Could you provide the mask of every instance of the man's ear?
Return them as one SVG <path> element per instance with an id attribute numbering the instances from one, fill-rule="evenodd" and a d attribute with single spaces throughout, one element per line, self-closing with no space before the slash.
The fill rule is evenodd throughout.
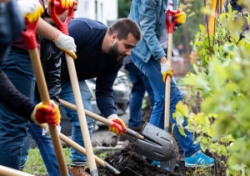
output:
<path id="1" fill-rule="evenodd" d="M 117 33 L 113 33 L 112 35 L 111 33 L 111 40 L 114 41 L 117 37 Z"/>

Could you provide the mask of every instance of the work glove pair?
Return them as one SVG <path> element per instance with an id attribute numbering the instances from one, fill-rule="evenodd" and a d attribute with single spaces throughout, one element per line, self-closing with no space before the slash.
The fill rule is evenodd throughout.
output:
<path id="1" fill-rule="evenodd" d="M 123 135 L 125 133 L 127 129 L 125 123 L 115 114 L 111 114 L 113 115 L 108 116 L 108 120 L 112 121 L 111 122 L 111 124 L 109 126 L 109 131 L 113 132 L 119 135 Z"/>
<path id="2" fill-rule="evenodd" d="M 58 107 L 53 100 L 50 100 L 50 105 L 45 105 L 42 103 L 37 104 L 34 109 L 31 115 L 31 119 L 37 124 L 48 123 L 52 125 L 54 127 L 58 126 L 60 124 L 61 118 L 60 112 Z"/>

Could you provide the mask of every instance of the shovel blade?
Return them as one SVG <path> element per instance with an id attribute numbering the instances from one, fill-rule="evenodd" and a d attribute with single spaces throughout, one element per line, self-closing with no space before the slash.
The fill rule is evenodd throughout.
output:
<path id="1" fill-rule="evenodd" d="M 176 157 L 176 153 L 174 150 L 175 140 L 168 132 L 153 125 L 149 123 L 146 123 L 142 131 L 142 135 L 144 136 L 144 140 L 138 139 L 137 140 L 135 144 L 135 151 L 145 156 L 149 159 L 151 160 L 164 161 L 172 159 Z"/>

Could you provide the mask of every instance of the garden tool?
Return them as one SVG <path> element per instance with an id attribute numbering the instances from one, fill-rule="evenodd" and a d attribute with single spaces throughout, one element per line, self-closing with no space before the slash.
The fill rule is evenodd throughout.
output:
<path id="1" fill-rule="evenodd" d="M 20 171 L 10 168 L 0 165 L 0 176 L 35 176 L 21 171 Z"/>
<path id="2" fill-rule="evenodd" d="M 94 157 L 91 140 L 89 134 L 87 123 L 84 111 L 84 107 L 82 101 L 78 80 L 75 67 L 73 58 L 66 53 L 65 53 L 70 79 L 73 91 L 74 97 L 76 104 L 79 122 L 84 142 L 86 148 L 90 171 L 91 176 L 98 176 L 98 173 Z M 65 21 L 63 22 L 60 20 L 56 13 L 56 8 L 61 7 L 61 2 L 56 0 L 55 0 L 49 5 L 52 5 L 50 9 L 50 15 L 54 22 L 61 31 L 63 33 L 67 35 L 68 35 L 68 24 L 72 18 L 73 16 L 74 10 L 74 6 L 70 7 L 68 10 L 68 15 Z M 76 5 L 76 3 L 73 4 Z"/>
<path id="3" fill-rule="evenodd" d="M 168 160 L 174 157 L 175 157 L 173 149 L 173 138 L 168 132 L 148 123 L 144 126 L 141 136 L 138 132 L 136 132 L 131 129 L 127 128 L 125 134 L 127 134 L 138 139 L 135 141 L 136 147 L 136 151 L 141 154 L 147 157 L 148 159 L 161 161 L 164 160 Z M 84 110 L 85 114 L 90 117 L 107 125 L 108 126 L 112 123 L 111 121 L 103 117 L 91 112 L 87 110 Z M 61 105 L 65 107 L 69 108 L 73 110 L 76 110 L 76 106 L 73 104 L 61 99 L 59 99 Z"/>
<path id="4" fill-rule="evenodd" d="M 59 135 L 60 139 L 66 143 L 67 144 L 74 148 L 83 154 L 86 155 L 86 153 L 87 153 L 85 148 L 84 148 L 61 133 Z M 120 171 L 119 171 L 108 163 L 94 155 L 94 158 L 97 163 L 101 166 L 109 171 L 115 175 L 119 175 L 120 173 Z"/>
<path id="5" fill-rule="evenodd" d="M 36 20 L 36 21 L 29 24 L 27 24 L 27 26 L 26 30 L 22 32 L 22 36 L 24 37 L 31 60 L 32 66 L 35 74 L 37 86 L 39 91 L 40 97 L 43 104 L 48 105 L 50 104 L 50 100 L 48 91 L 43 71 L 41 64 L 39 55 L 38 53 L 36 40 L 35 33 L 38 20 Z M 68 171 L 65 159 L 62 151 L 62 147 L 58 136 L 58 132 L 56 128 L 49 124 L 49 129 L 54 148 L 61 175 L 62 176 L 68 176 Z"/>
<path id="6" fill-rule="evenodd" d="M 171 63 L 172 59 L 172 50 L 173 38 L 173 34 L 174 28 L 176 24 L 176 20 L 174 19 L 174 15 L 179 13 L 181 11 L 179 10 L 175 11 L 171 10 L 168 10 L 166 14 L 166 25 L 168 32 L 168 37 L 167 56 L 169 63 L 171 69 L 172 67 Z M 169 127 L 170 109 L 170 93 L 171 79 L 170 75 L 167 75 L 166 81 L 165 98 L 165 114 L 164 127 L 166 131 L 170 131 Z M 166 168 L 166 167 L 172 171 L 174 170 L 179 154 L 179 149 L 176 141 L 174 139 L 174 152 L 176 157 L 175 157 L 170 160 L 161 161 L 161 166 L 162 168 Z"/>

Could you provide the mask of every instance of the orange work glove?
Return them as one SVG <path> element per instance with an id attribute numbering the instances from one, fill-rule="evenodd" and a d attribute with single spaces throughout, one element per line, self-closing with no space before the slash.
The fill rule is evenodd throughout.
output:
<path id="1" fill-rule="evenodd" d="M 50 100 L 50 106 L 45 105 L 41 103 L 37 104 L 34 109 L 32 113 L 31 118 L 38 124 L 44 123 L 48 123 L 55 127 L 56 126 L 60 124 L 61 117 L 60 112 L 58 106 L 53 102 L 55 101 Z"/>
<path id="2" fill-rule="evenodd" d="M 125 123 L 115 114 L 113 114 L 111 115 L 107 118 L 113 122 L 109 125 L 109 131 L 113 132 L 119 135 L 123 135 L 126 131 L 126 128 L 127 130 Z"/>
<path id="3" fill-rule="evenodd" d="M 185 23 L 186 19 L 186 13 L 184 12 L 180 9 L 178 9 L 177 13 L 174 14 L 174 20 L 175 20 L 177 25 L 181 25 Z"/>
<path id="4" fill-rule="evenodd" d="M 53 6 L 54 5 L 53 2 L 60 2 L 61 5 L 60 6 L 56 6 L 56 7 L 55 11 L 57 15 L 60 15 L 64 13 L 65 11 L 74 6 L 74 1 L 76 4 L 75 0 L 49 0 L 48 5 L 49 12 L 50 10 Z"/>

